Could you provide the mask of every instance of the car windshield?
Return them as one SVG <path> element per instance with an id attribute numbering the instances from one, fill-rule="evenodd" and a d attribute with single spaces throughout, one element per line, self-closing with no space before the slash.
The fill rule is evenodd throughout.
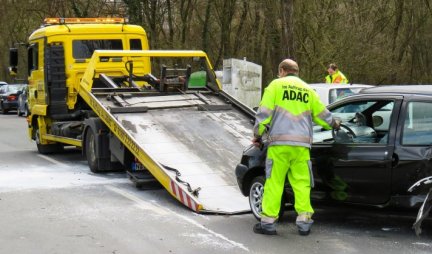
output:
<path id="1" fill-rule="evenodd" d="M 363 88 L 364 87 L 352 87 L 348 88 L 336 88 L 329 90 L 329 102 L 330 104 L 345 97 L 355 94 L 359 93 Z"/>

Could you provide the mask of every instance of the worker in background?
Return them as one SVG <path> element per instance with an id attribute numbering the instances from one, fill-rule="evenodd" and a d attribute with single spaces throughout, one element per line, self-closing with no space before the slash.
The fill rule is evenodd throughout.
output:
<path id="1" fill-rule="evenodd" d="M 287 176 L 294 193 L 295 201 L 295 209 L 298 215 L 296 220 L 296 224 L 301 235 L 308 235 L 313 222 L 312 215 L 314 211 L 310 202 L 310 191 L 313 186 L 313 180 L 310 157 L 310 151 L 312 139 L 312 121 L 327 129 L 339 128 L 339 121 L 335 121 L 330 113 L 322 103 L 315 91 L 307 84 L 298 77 L 299 69 L 297 63 L 290 59 L 286 59 L 279 64 L 279 78 L 272 81 L 266 89 L 256 115 L 256 120 L 254 128 L 254 137 L 252 141 L 256 146 L 261 146 L 261 139 L 266 130 L 269 141 L 266 162 L 266 179 L 263 196 L 261 221 L 253 227 L 254 232 L 259 234 L 276 235 L 276 223 L 281 206 L 281 199 L 284 189 L 284 184 Z"/>
<path id="2" fill-rule="evenodd" d="M 344 74 L 340 71 L 335 63 L 330 63 L 327 70 L 328 74 L 325 78 L 326 79 L 326 83 L 331 84 L 348 84 L 348 80 Z"/>

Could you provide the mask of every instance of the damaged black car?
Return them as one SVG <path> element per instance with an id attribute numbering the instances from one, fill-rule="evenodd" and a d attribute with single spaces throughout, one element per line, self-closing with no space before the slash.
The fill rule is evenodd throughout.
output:
<path id="1" fill-rule="evenodd" d="M 408 85 L 404 86 L 384 86 L 364 89 L 358 94 L 332 104 L 328 107 L 335 117 L 343 120 L 340 131 L 325 130 L 318 126 L 314 128 L 313 142 L 311 150 L 311 157 L 313 168 L 314 186 L 310 197 L 315 200 L 382 207 L 405 207 L 418 209 L 417 219 L 413 227 L 418 235 L 421 231 L 421 223 L 428 215 L 431 209 L 432 195 L 432 86 L 420 85 Z M 237 182 L 243 194 L 248 197 L 252 212 L 256 218 L 260 217 L 263 188 L 265 177 L 264 171 L 266 148 L 258 148 L 251 145 L 244 152 L 240 163 L 236 168 Z M 288 180 L 282 203 L 294 201 Z"/>

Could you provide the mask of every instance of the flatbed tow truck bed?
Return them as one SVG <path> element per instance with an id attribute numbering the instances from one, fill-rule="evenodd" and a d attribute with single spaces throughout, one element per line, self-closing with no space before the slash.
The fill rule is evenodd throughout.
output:
<path id="1" fill-rule="evenodd" d="M 79 92 L 81 96 L 124 146 L 128 148 L 143 167 L 151 173 L 175 198 L 194 211 L 227 214 L 242 213 L 250 210 L 247 198 L 242 195 L 237 186 L 233 170 L 241 157 L 242 150 L 249 144 L 252 136 L 251 116 L 242 110 L 238 103 L 222 91 L 203 90 L 199 91 L 189 90 L 179 93 L 153 94 L 149 92 L 132 92 L 127 89 L 88 89 L 89 81 L 85 79 L 89 71 L 94 76 L 95 71 L 87 69 Z M 103 51 L 94 53 L 92 58 L 94 62 L 101 57 Z"/>

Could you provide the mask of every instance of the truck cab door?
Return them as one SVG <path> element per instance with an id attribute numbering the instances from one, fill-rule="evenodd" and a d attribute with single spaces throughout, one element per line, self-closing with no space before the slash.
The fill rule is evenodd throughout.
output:
<path id="1" fill-rule="evenodd" d="M 391 182 L 394 147 L 397 120 L 402 98 L 357 97 L 352 99 L 347 99 L 333 105 L 330 109 L 334 117 L 339 117 L 344 125 L 339 132 L 335 132 L 330 136 L 321 130 L 315 130 L 314 135 L 314 141 L 311 152 L 316 186 L 312 195 L 316 195 L 323 198 L 352 203 L 378 205 L 388 202 L 391 195 Z"/>

